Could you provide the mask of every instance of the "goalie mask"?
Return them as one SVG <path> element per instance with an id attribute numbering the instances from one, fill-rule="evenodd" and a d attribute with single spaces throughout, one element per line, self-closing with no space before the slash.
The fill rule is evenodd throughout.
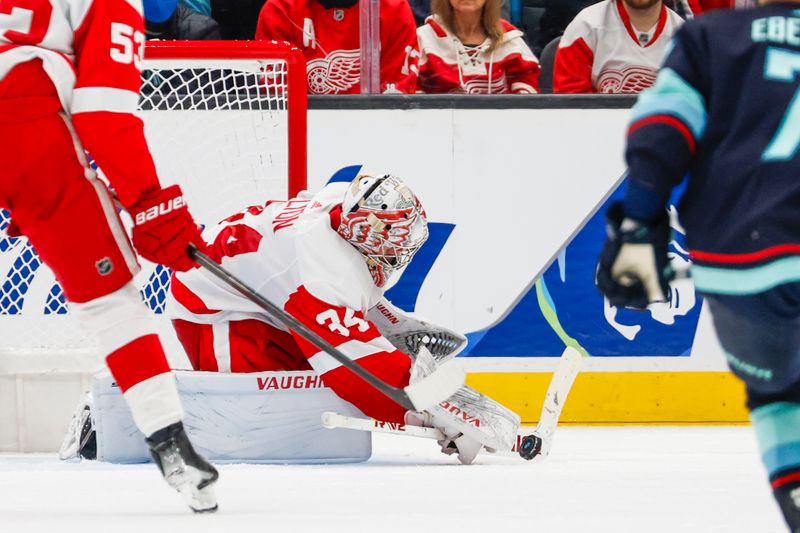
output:
<path id="1" fill-rule="evenodd" d="M 341 222 L 337 232 L 363 254 L 376 285 L 382 287 L 393 272 L 409 263 L 414 255 L 424 243 L 428 236 L 426 215 L 418 199 L 399 177 L 388 175 L 376 177 L 367 175 L 359 175 L 351 183 L 345 194 L 342 206 Z"/>

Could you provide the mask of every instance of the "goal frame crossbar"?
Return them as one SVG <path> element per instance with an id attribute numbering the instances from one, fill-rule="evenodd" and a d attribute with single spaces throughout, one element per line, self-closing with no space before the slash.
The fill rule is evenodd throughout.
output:
<path id="1" fill-rule="evenodd" d="M 283 41 L 184 41 L 148 41 L 144 48 L 144 61 L 195 60 L 277 60 L 286 62 L 288 69 L 287 111 L 291 118 L 288 122 L 287 134 L 290 153 L 288 164 L 288 197 L 292 198 L 306 188 L 307 178 L 307 110 L 306 63 L 304 55 L 298 47 Z"/>

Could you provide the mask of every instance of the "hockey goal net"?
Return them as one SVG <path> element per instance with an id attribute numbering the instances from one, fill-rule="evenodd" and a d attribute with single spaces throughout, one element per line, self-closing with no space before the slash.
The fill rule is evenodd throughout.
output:
<path id="1" fill-rule="evenodd" d="M 139 113 L 145 124 L 145 133 L 163 184 L 180 183 L 197 221 L 210 225 L 247 206 L 293 195 L 306 187 L 306 105 L 305 62 L 301 52 L 290 44 L 271 42 L 206 42 L 150 42 L 146 45 Z M 93 355 L 94 343 L 71 319 L 62 292 L 53 275 L 24 238 L 8 238 L 3 230 L 0 234 L 0 372 L 13 373 L 20 362 L 27 360 L 37 367 L 69 370 L 70 360 L 64 353 Z M 164 267 L 143 263 L 143 272 L 136 278 L 146 304 L 156 313 L 162 312 L 170 274 Z M 33 363 L 35 356 L 60 356 L 57 361 Z M 1 211 L 0 231 L 8 225 L 8 212 Z"/>

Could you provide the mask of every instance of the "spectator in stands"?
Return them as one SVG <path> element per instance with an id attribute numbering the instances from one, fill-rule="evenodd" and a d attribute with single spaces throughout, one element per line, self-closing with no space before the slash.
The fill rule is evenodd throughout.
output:
<path id="1" fill-rule="evenodd" d="M 202 14 L 206 16 L 212 17 L 211 8 L 211 0 L 179 0 L 179 4 L 186 6 L 192 10 Z"/>
<path id="2" fill-rule="evenodd" d="M 420 48 L 418 91 L 429 93 L 453 93 L 476 94 L 509 93 L 538 93 L 539 62 L 524 40 L 522 32 L 500 17 L 501 0 L 432 0 L 433 15 L 417 31 Z"/>
<path id="3" fill-rule="evenodd" d="M 419 27 L 419 26 L 423 25 L 428 16 L 431 14 L 431 0 L 407 0 L 410 6 L 415 20 L 415 26 Z"/>
<path id="4" fill-rule="evenodd" d="M 536 35 L 535 42 L 531 42 L 533 50 L 542 50 L 549 42 L 563 34 L 566 27 L 577 15 L 581 11 L 587 7 L 598 2 L 600 0 L 547 0 L 543 14 L 539 22 L 539 28 L 538 32 L 531 32 L 531 35 Z"/>
<path id="5" fill-rule="evenodd" d="M 215 20 L 178 3 L 178 0 L 143 0 L 146 17 L 145 24 L 146 39 L 177 40 L 212 40 L 221 38 L 219 27 Z"/>
<path id="6" fill-rule="evenodd" d="M 687 20 L 713 10 L 723 8 L 728 8 L 732 7 L 732 0 L 664 0 L 664 4 L 669 8 L 676 12 L 682 19 Z"/>
<path id="7" fill-rule="evenodd" d="M 310 94 L 330 94 L 359 93 L 361 73 L 358 0 L 267 0 L 260 13 L 256 33 L 256 39 L 289 41 L 302 49 L 307 60 L 308 90 Z M 416 84 L 418 51 L 413 14 L 407 0 L 380 0 L 380 60 L 381 92 L 393 92 L 414 93 Z"/>
<path id="8" fill-rule="evenodd" d="M 683 21 L 675 12 L 664 6 L 662 0 L 605 0 L 581 11 L 569 25 L 560 41 L 555 60 L 553 86 L 555 93 L 637 93 L 652 85 L 671 37 Z"/>
<path id="9" fill-rule="evenodd" d="M 259 14 L 266 0 L 209 0 L 211 15 L 219 23 L 223 39 L 240 40 L 251 40 L 255 38 L 256 27 Z"/>
<path id="10" fill-rule="evenodd" d="M 695 16 L 717 9 L 733 7 L 733 0 L 675 0 L 679 2 L 685 2 L 689 7 Z"/>

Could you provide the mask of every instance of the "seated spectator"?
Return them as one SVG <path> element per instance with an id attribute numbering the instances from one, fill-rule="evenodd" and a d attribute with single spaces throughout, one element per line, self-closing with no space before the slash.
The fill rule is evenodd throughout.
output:
<path id="1" fill-rule="evenodd" d="M 694 15 L 698 15 L 717 9 L 733 7 L 733 0 L 678 0 L 682 2 L 687 2 Z"/>
<path id="2" fill-rule="evenodd" d="M 541 51 L 552 40 L 563 35 L 564 31 L 567 26 L 577 15 L 580 11 L 589 6 L 598 2 L 600 0 L 547 0 L 544 12 L 539 22 L 539 30 L 536 34 L 537 36 L 536 41 L 531 43 L 533 49 Z"/>
<path id="3" fill-rule="evenodd" d="M 553 86 L 555 93 L 637 93 L 652 85 L 671 38 L 682 22 L 681 18 L 673 11 L 664 6 L 662 0 L 605 0 L 581 11 L 569 25 L 560 41 L 555 60 Z"/>
<path id="4" fill-rule="evenodd" d="M 176 40 L 215 40 L 221 38 L 219 27 L 215 20 L 179 3 L 178 0 L 144 0 L 143 4 L 145 19 L 145 33 L 147 39 Z"/>
<path id="5" fill-rule="evenodd" d="M 420 48 L 418 91 L 429 93 L 453 93 L 476 94 L 509 93 L 538 93 L 539 62 L 524 40 L 522 32 L 500 17 L 501 0 L 432 0 L 433 15 L 417 31 Z"/>
<path id="6" fill-rule="evenodd" d="M 210 0 L 179 0 L 179 4 L 183 5 L 194 11 L 195 11 L 203 15 L 208 16 L 213 18 L 211 10 L 211 4 Z"/>
<path id="7" fill-rule="evenodd" d="M 422 26 L 429 15 L 431 14 L 431 0 L 407 0 L 410 6 L 415 20 L 415 26 Z"/>
<path id="8" fill-rule="evenodd" d="M 288 41 L 301 48 L 307 60 L 308 90 L 309 94 L 332 94 L 359 93 L 361 72 L 358 0 L 267 0 L 260 13 L 256 33 L 256 39 Z M 418 50 L 413 16 L 407 0 L 380 0 L 380 58 L 381 92 L 395 92 L 414 93 L 416 84 Z"/>
<path id="9" fill-rule="evenodd" d="M 219 23 L 223 40 L 251 40 L 255 38 L 256 27 L 260 12 L 266 0 L 209 0 L 211 15 Z"/>

